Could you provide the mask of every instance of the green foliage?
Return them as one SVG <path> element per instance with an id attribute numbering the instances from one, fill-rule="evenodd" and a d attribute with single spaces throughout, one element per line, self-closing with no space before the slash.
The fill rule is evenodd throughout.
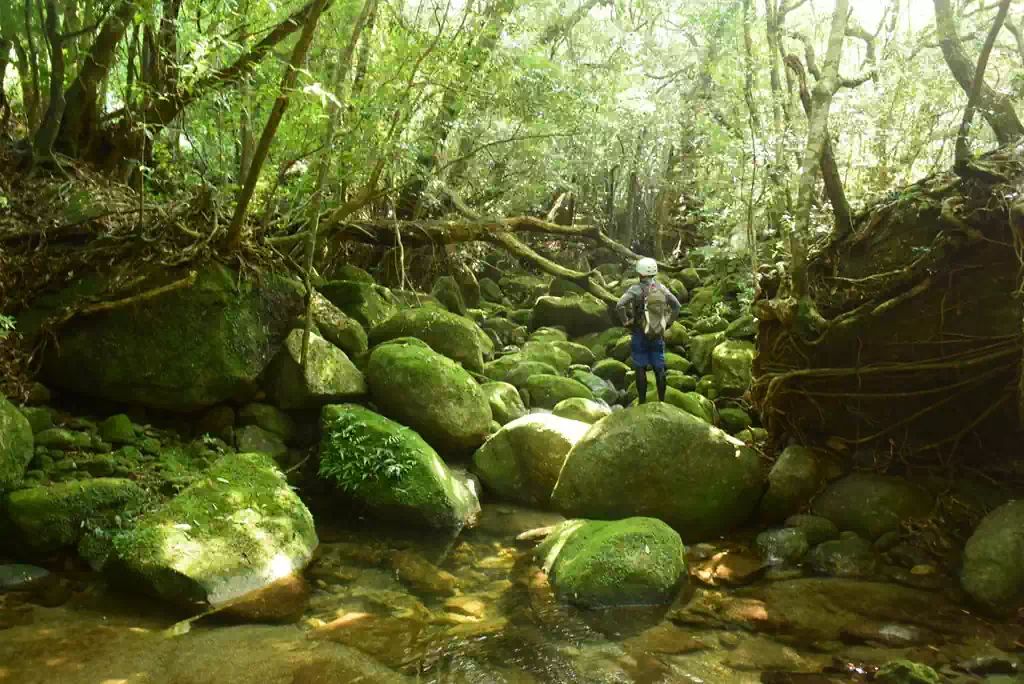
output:
<path id="1" fill-rule="evenodd" d="M 382 479 L 397 482 L 415 465 L 415 457 L 403 439 L 403 432 L 409 432 L 408 428 L 403 427 L 388 436 L 367 429 L 367 425 L 348 415 L 342 414 L 324 428 L 329 435 L 327 453 L 321 453 L 319 475 L 335 482 L 348 492 L 352 492 L 367 484 L 374 484 Z"/>
<path id="2" fill-rule="evenodd" d="M 0 314 L 0 340 L 5 339 L 15 328 L 16 323 L 14 317 L 2 314 Z"/>

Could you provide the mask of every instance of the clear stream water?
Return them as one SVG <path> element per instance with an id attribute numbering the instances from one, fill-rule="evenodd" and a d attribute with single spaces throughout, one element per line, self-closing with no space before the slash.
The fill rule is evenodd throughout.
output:
<path id="1" fill-rule="evenodd" d="M 123 684 L 231 684 L 238 682 L 281 684 L 338 684 L 351 682 L 467 684 L 657 683 L 840 682 L 869 680 L 870 667 L 902 656 L 946 666 L 951 681 L 1017 682 L 1016 676 L 953 675 L 950 666 L 974 661 L 990 671 L 1005 668 L 1024 638 L 1020 625 L 986 623 L 945 598 L 948 593 L 837 581 L 799 579 L 790 573 L 743 588 L 717 588 L 697 585 L 674 606 L 597 612 L 576 610 L 556 600 L 532 559 L 532 543 L 516 542 L 517 533 L 554 522 L 558 516 L 494 504 L 485 506 L 480 526 L 454 537 L 370 525 L 366 520 L 330 521 L 319 514 L 321 542 L 318 558 L 304 574 L 310 590 L 301 619 L 291 624 L 250 624 L 214 615 L 195 622 L 189 633 L 171 637 L 164 631 L 183 617 L 159 603 L 121 592 L 95 576 L 75 570 L 58 571 L 69 593 L 49 607 L 0 593 L 0 684 Z"/>

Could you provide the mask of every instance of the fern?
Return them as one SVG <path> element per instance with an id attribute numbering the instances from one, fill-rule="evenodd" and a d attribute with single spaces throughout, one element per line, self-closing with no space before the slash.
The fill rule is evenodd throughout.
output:
<path id="1" fill-rule="evenodd" d="M 336 483 L 346 492 L 353 492 L 369 484 L 376 484 L 383 480 L 397 483 L 410 471 L 416 462 L 415 457 L 405 444 L 399 432 L 383 438 L 367 429 L 367 425 L 342 416 L 328 427 L 329 433 L 327 448 L 321 455 L 319 475 Z"/>

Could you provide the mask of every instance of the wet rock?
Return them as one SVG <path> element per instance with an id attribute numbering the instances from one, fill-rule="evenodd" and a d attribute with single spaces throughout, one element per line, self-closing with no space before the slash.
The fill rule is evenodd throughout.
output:
<path id="1" fill-rule="evenodd" d="M 558 513 L 538 511 L 538 510 L 501 503 L 499 504 L 483 504 L 478 529 L 484 533 L 509 539 L 529 530 L 554 526 L 564 521 L 565 517 Z"/>
<path id="2" fill-rule="evenodd" d="M 451 598 L 445 601 L 444 606 L 448 610 L 457 612 L 467 616 L 480 619 L 484 617 L 487 611 L 487 603 L 480 598 L 474 595 L 464 595 Z"/>
<path id="3" fill-rule="evenodd" d="M 0 565 L 0 593 L 12 591 L 30 591 L 42 584 L 53 580 L 51 573 L 46 569 L 32 565 L 18 564 Z"/>
<path id="4" fill-rule="evenodd" d="M 856 643 L 874 643 L 893 648 L 898 648 L 919 645 L 936 644 L 939 640 L 938 635 L 931 631 L 914 625 L 886 622 L 865 621 L 848 625 L 841 629 L 840 636 L 844 641 Z"/>
<path id="5" fill-rule="evenodd" d="M 755 636 L 743 638 L 737 646 L 728 653 L 723 663 L 736 670 L 745 671 L 753 671 L 766 670 L 792 672 L 819 672 L 825 667 L 824 659 L 816 660 L 802 655 L 790 647 L 770 639 Z"/>
<path id="6" fill-rule="evenodd" d="M 487 439 L 492 416 L 487 398 L 471 375 L 452 360 L 427 348 L 413 344 L 391 342 L 378 346 L 371 353 L 367 371 L 372 399 L 383 414 L 419 433 L 426 441 L 445 455 L 475 449 Z"/>
<path id="7" fill-rule="evenodd" d="M 1016 500 L 1005 504 L 985 516 L 964 547 L 961 575 L 961 585 L 976 603 L 992 615 L 1005 616 L 1024 608 L 1024 500 Z"/>
<path id="8" fill-rule="evenodd" d="M 840 539 L 827 541 L 815 547 L 810 554 L 810 564 L 816 573 L 837 577 L 869 577 L 877 570 L 877 560 L 870 542 L 850 532 L 841 533 Z"/>
<path id="9" fill-rule="evenodd" d="M 455 593 L 458 581 L 456 577 L 450 573 L 437 567 L 416 553 L 408 551 L 394 551 L 390 557 L 391 563 L 399 579 L 419 592 L 438 595 L 451 595 Z"/>
<path id="10" fill-rule="evenodd" d="M 725 585 L 738 586 L 747 584 L 761 577 L 765 568 L 765 564 L 759 556 L 745 549 L 719 551 L 708 557 L 698 561 L 691 561 L 691 575 L 703 583 L 710 586 L 720 586 Z"/>
<path id="11" fill-rule="evenodd" d="M 794 514 L 806 505 L 817 491 L 820 480 L 815 455 L 809 448 L 794 445 L 787 447 L 779 456 L 768 475 L 768 488 L 760 504 L 759 517 L 767 523 L 777 523 Z"/>
<path id="12" fill-rule="evenodd" d="M 758 534 L 755 543 L 762 560 L 770 565 L 789 564 L 796 564 L 805 556 L 809 549 L 808 541 L 803 531 L 797 528 L 784 528 L 782 529 L 767 530 Z"/>
<path id="13" fill-rule="evenodd" d="M 328 623 L 316 626 L 308 635 L 309 639 L 330 641 L 347 645 L 372 655 L 386 665 L 397 668 L 414 659 L 417 654 L 424 624 L 417 620 L 359 612 L 350 612 Z"/>
<path id="14" fill-rule="evenodd" d="M 939 675 L 929 666 L 907 660 L 899 660 L 886 663 L 879 668 L 875 675 L 874 681 L 884 684 L 938 684 L 942 681 Z"/>
<path id="15" fill-rule="evenodd" d="M 537 413 L 527 415 L 506 425 L 473 454 L 473 465 L 485 486 L 509 500 L 542 507 L 547 505 L 568 453 L 590 428 L 590 424 L 550 414 Z"/>
<path id="16" fill-rule="evenodd" d="M 621 605 L 668 604 L 677 596 L 687 579 L 683 545 L 677 533 L 660 520 L 638 517 L 613 522 L 570 520 L 558 526 L 535 551 L 535 556 L 543 565 L 557 594 L 563 599 L 578 605 L 595 608 Z"/>
<path id="17" fill-rule="evenodd" d="M 34 454 L 34 443 L 32 427 L 26 417 L 0 393 L 0 492 L 14 487 L 21 483 L 24 473 Z"/>
<path id="18" fill-rule="evenodd" d="M 301 575 L 292 574 L 257 589 L 234 600 L 223 612 L 242 619 L 259 622 L 294 622 L 300 619 L 307 604 L 310 594 L 309 586 Z"/>
<path id="19" fill-rule="evenodd" d="M 802 514 L 788 516 L 784 523 L 785 527 L 799 529 L 803 531 L 810 546 L 814 547 L 823 542 L 839 538 L 839 530 L 833 522 L 824 517 Z"/>
<path id="20" fill-rule="evenodd" d="M 1017 674 L 1020 668 L 1020 662 L 1015 658 L 1002 655 L 983 655 L 956 662 L 955 669 L 976 675 L 1012 675 Z"/>
<path id="21" fill-rule="evenodd" d="M 618 519 L 641 513 L 664 521 L 679 531 L 689 543 L 715 538 L 749 518 L 763 490 L 763 476 L 758 456 L 732 437 L 678 408 L 659 401 L 615 412 L 591 428 L 570 451 L 552 495 L 552 506 L 563 514 L 601 519 Z"/>
<path id="22" fill-rule="evenodd" d="M 874 540 L 887 532 L 896 530 L 901 522 L 908 519 L 929 516 L 932 510 L 933 498 L 928 492 L 901 477 L 876 475 L 871 473 L 855 472 L 832 483 L 813 503 L 814 513 L 832 520 L 841 531 L 853 531 L 870 540 Z"/>
<path id="23" fill-rule="evenodd" d="M 167 503 L 137 518 L 134 528 L 113 536 L 116 555 L 108 563 L 107 569 L 154 596 L 176 604 L 197 607 L 222 605 L 303 569 L 310 562 L 318 542 L 311 514 L 267 455 L 255 453 L 226 454 L 210 467 L 206 477 L 195 482 Z"/>
<path id="24" fill-rule="evenodd" d="M 468 488 L 466 482 L 453 474 L 432 447 L 414 431 L 360 405 L 342 404 L 325 406 L 321 413 L 320 476 L 334 483 L 349 496 L 381 518 L 438 528 L 458 528 L 474 524 L 480 508 L 476 494 Z"/>
<path id="25" fill-rule="evenodd" d="M 490 405 L 493 418 L 501 426 L 527 415 L 527 410 L 515 386 L 505 382 L 492 382 L 481 385 L 481 390 L 487 398 Z"/>

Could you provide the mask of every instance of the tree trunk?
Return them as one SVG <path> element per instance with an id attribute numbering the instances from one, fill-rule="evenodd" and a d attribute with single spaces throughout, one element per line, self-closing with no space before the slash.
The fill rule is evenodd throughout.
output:
<path id="1" fill-rule="evenodd" d="M 992 48 L 1003 23 L 1009 10 L 1010 0 L 1002 0 L 995 20 L 988 34 L 980 55 L 972 82 L 972 87 L 956 141 L 955 148 L 955 155 L 956 167 L 962 168 L 968 164 L 970 156 L 969 146 L 967 140 L 975 109 L 977 105 L 984 79 L 984 75 Z"/>
<path id="2" fill-rule="evenodd" d="M 26 108 L 27 122 L 29 130 L 35 130 L 38 124 L 41 99 L 40 77 L 38 59 L 32 27 L 32 12 L 33 0 L 24 0 L 24 16 L 27 51 L 26 57 L 31 77 L 31 87 L 32 97 L 26 101 Z"/>
<path id="3" fill-rule="evenodd" d="M 253 140 L 250 126 L 249 107 L 249 79 L 244 77 L 239 80 L 239 110 L 237 160 L 237 181 L 239 185 L 244 181 L 251 163 L 253 151 Z M 239 42 L 245 52 L 249 50 L 249 40 L 248 25 L 244 24 L 241 30 Z M 250 4 L 247 0 L 242 7 L 242 16 L 248 16 Z"/>
<path id="4" fill-rule="evenodd" d="M 0 135 L 5 134 L 9 123 L 11 111 L 5 88 L 5 81 L 6 71 L 9 64 L 9 55 L 12 48 L 12 41 L 8 40 L 4 38 L 0 38 Z"/>
<path id="5" fill-rule="evenodd" d="M 790 236 L 790 246 L 792 257 L 791 271 L 793 283 L 793 295 L 801 302 L 808 295 L 807 274 L 807 247 L 811 240 L 810 216 L 819 165 L 826 144 L 828 118 L 833 95 L 838 88 L 838 72 L 849 9 L 849 0 L 836 0 L 825 63 L 821 79 L 815 84 L 808 126 L 808 138 L 803 158 L 794 228 Z"/>
<path id="6" fill-rule="evenodd" d="M 65 108 L 64 92 L 65 62 L 63 50 L 63 41 L 60 34 L 60 20 L 55 0 L 45 0 L 46 13 L 45 32 L 50 47 L 51 59 L 49 97 L 49 103 L 41 124 L 33 140 L 33 157 L 37 160 L 47 160 L 53 157 L 53 145 L 58 133 L 61 119 Z"/>
<path id="7" fill-rule="evenodd" d="M 20 40 L 13 40 L 13 46 L 15 53 L 18 58 L 17 67 L 22 93 L 22 98 L 26 113 L 26 123 L 30 130 L 34 130 L 36 103 L 35 105 L 34 98 L 35 94 L 32 87 L 31 70 L 27 51 Z"/>
<path id="8" fill-rule="evenodd" d="M 319 19 L 329 0 L 314 0 L 299 38 L 294 48 L 291 60 L 282 80 L 281 91 L 275 103 L 254 154 L 249 171 L 239 197 L 225 243 L 226 247 L 231 250 L 237 249 L 242 239 L 244 218 L 263 164 L 266 158 L 280 122 L 288 105 L 291 90 L 295 87 L 299 69 L 303 63 Z"/>
<path id="9" fill-rule="evenodd" d="M 935 8 L 937 29 L 940 47 L 947 65 L 964 92 L 970 97 L 973 89 L 974 63 L 968 57 L 957 33 L 956 23 L 949 0 L 933 0 Z M 978 105 L 1000 144 L 1005 144 L 1024 135 L 1024 128 L 1014 109 L 1011 99 L 1005 94 L 996 91 L 982 81 L 979 85 Z"/>

